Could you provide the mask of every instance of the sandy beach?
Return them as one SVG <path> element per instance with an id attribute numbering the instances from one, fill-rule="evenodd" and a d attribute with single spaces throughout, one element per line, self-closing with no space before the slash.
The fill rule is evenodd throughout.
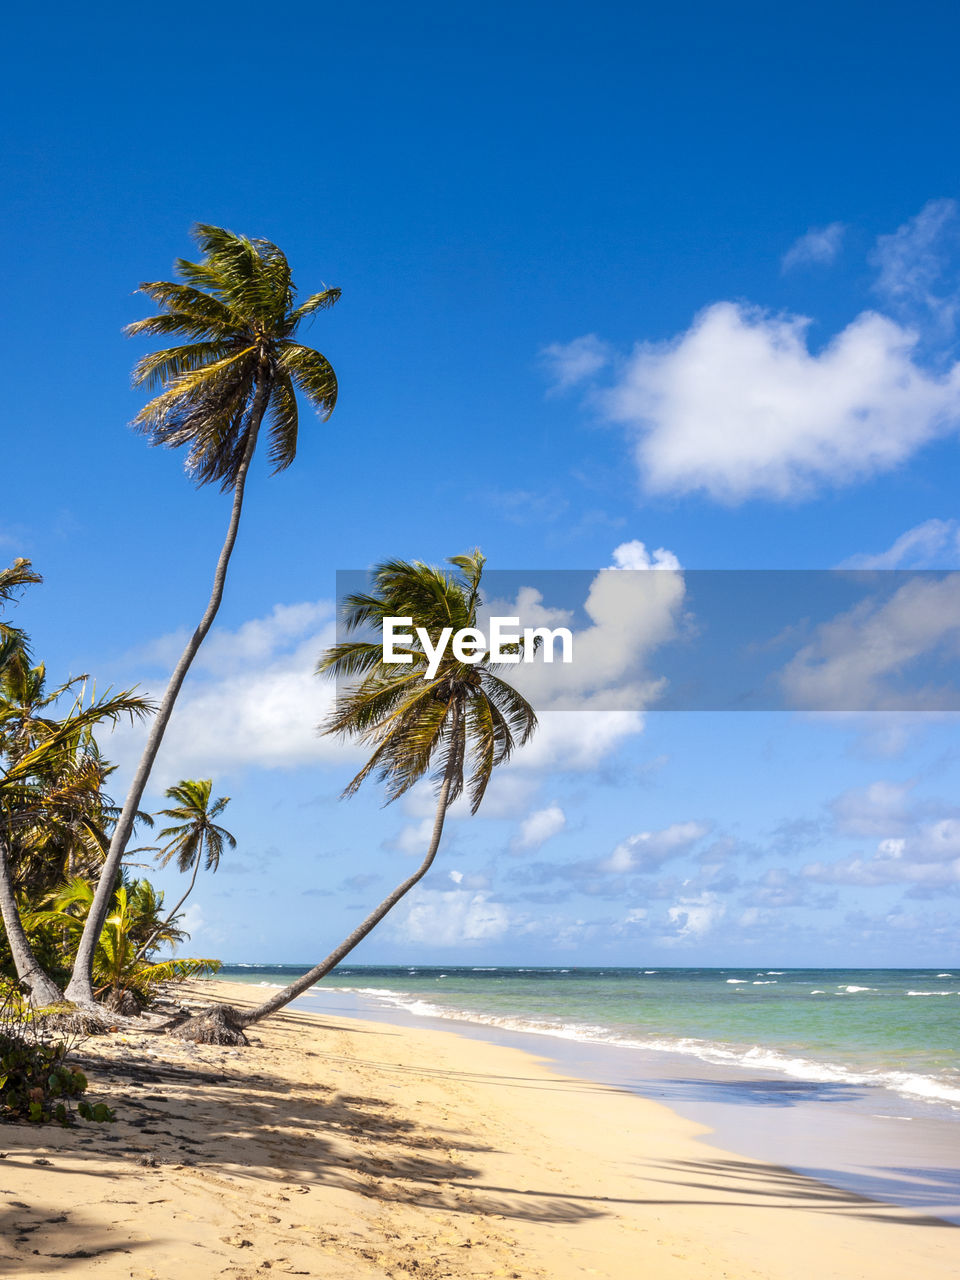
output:
<path id="1" fill-rule="evenodd" d="M 252 1029 L 249 1049 L 197 1046 L 138 1032 L 89 1040 L 76 1053 L 91 1078 L 90 1098 L 108 1100 L 119 1116 L 116 1125 L 0 1129 L 0 1274 L 33 1276 L 220 1277 L 238 1279 L 273 1273 L 322 1277 L 513 1277 L 685 1280 L 694 1277 L 844 1280 L 954 1276 L 960 1269 L 960 1233 L 947 1223 L 879 1203 L 713 1147 L 705 1130 L 661 1105 L 620 1090 L 555 1074 L 533 1055 L 449 1033 L 304 1014 L 293 1010 Z M 251 988 L 220 983 L 191 985 L 188 997 L 251 1002 Z"/>

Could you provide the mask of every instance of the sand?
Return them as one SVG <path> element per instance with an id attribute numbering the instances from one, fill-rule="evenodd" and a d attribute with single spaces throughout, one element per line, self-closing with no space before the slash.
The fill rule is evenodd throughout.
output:
<path id="1" fill-rule="evenodd" d="M 960 1274 L 960 1230 L 938 1220 L 864 1199 L 778 1168 L 715 1149 L 704 1129 L 656 1103 L 609 1087 L 559 1076 L 531 1054 L 447 1033 L 302 1014 L 294 1010 L 253 1028 L 249 1049 L 197 1046 L 136 1032 L 89 1040 L 77 1053 L 91 1079 L 90 1098 L 108 1100 L 120 1117 L 114 1126 L 0 1126 L 0 1275 L 239 1279 L 273 1274 L 359 1278 L 510 1277 L 514 1280 L 635 1279 L 901 1280 L 905 1275 L 930 1280 Z M 251 988 L 217 982 L 189 988 L 196 1001 L 205 991 L 249 1005 Z"/>

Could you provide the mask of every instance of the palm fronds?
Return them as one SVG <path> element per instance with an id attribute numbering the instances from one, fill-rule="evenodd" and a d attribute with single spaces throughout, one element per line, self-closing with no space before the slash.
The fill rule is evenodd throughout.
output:
<path id="1" fill-rule="evenodd" d="M 466 788 L 473 813 L 479 808 L 494 768 L 508 760 L 516 747 L 526 742 L 536 728 L 536 715 L 526 699 L 496 673 L 496 665 L 485 659 L 475 665 L 460 662 L 447 650 L 433 678 L 425 678 L 429 659 L 419 640 L 401 652 L 411 659 L 405 663 L 385 663 L 381 643 L 357 639 L 332 646 L 321 659 L 316 670 L 333 674 L 343 682 L 333 710 L 321 730 L 343 738 L 355 738 L 373 748 L 370 758 L 344 791 L 350 795 L 371 775 L 386 784 L 388 804 L 430 774 L 437 785 L 451 774 L 450 802 Z M 382 630 L 386 617 L 412 617 L 414 628 L 423 628 L 434 646 L 442 630 L 476 628 L 481 601 L 480 588 L 484 557 L 477 551 L 449 560 L 455 572 L 415 562 L 391 560 L 375 568 L 371 592 L 351 595 L 344 602 L 343 621 L 347 631 Z"/>
<path id="2" fill-rule="evenodd" d="M 224 490 L 235 487 L 248 438 L 265 409 L 268 416 L 269 452 L 274 471 L 284 470 L 295 458 L 297 443 L 296 391 L 302 393 L 324 419 L 331 414 L 337 399 L 337 379 L 327 358 L 293 339 L 302 320 L 336 303 L 340 290 L 327 288 L 295 306 L 296 293 L 287 259 L 276 245 L 264 239 L 249 239 L 219 227 L 201 224 L 193 232 L 203 256 L 198 263 L 179 258 L 175 266 L 182 280 L 144 282 L 138 288 L 159 306 L 159 313 L 128 325 L 127 334 L 155 337 L 177 335 L 188 340 L 185 344 L 152 352 L 136 363 L 133 383 L 163 390 L 139 413 L 134 423 L 155 445 L 188 446 L 186 469 L 199 486 L 216 480 Z"/>

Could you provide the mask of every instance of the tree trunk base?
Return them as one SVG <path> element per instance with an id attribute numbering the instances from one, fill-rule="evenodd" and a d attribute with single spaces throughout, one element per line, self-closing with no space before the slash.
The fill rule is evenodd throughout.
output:
<path id="1" fill-rule="evenodd" d="M 140 1003 L 132 992 L 126 990 L 122 991 L 111 991 L 103 1001 L 104 1008 L 116 1013 L 126 1016 L 139 1017 L 142 1011 Z"/>
<path id="2" fill-rule="evenodd" d="M 171 1029 L 169 1035 L 201 1044 L 240 1046 L 250 1043 L 244 1033 L 239 1011 L 228 1005 L 215 1005 L 208 1010 Z"/>
<path id="3" fill-rule="evenodd" d="M 44 1030 L 67 1036 L 92 1036 L 106 1034 L 116 1028 L 116 1021 L 109 1013 L 93 1012 L 85 1008 L 64 1004 L 43 1010 L 38 1020 Z"/>

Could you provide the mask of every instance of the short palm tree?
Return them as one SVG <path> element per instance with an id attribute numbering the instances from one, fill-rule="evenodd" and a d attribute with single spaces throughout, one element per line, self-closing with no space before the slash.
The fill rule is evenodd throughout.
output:
<path id="1" fill-rule="evenodd" d="M 175 807 L 159 811 L 162 816 L 178 820 L 175 824 L 162 830 L 159 837 L 169 841 L 157 856 L 160 865 L 165 866 L 176 857 L 179 872 L 193 871 L 188 887 L 164 921 L 163 926 L 175 917 L 194 888 L 201 863 L 211 872 L 216 872 L 225 847 L 236 848 L 236 839 L 229 831 L 213 822 L 229 803 L 230 797 L 221 797 L 211 802 L 212 779 L 183 781 L 167 790 L 166 798 L 179 802 Z M 160 933 L 161 924 L 139 949 L 138 956 L 144 954 Z"/>
<path id="2" fill-rule="evenodd" d="M 193 234 L 203 254 L 199 262 L 177 260 L 178 282 L 144 282 L 139 288 L 159 306 L 159 313 L 128 326 L 128 334 L 155 337 L 175 335 L 188 341 L 144 356 L 134 370 L 134 384 L 163 389 L 143 409 L 135 422 L 154 445 L 187 446 L 186 469 L 200 486 L 213 481 L 233 494 L 231 514 L 207 607 L 170 678 L 114 832 L 67 991 L 69 998 L 88 1005 L 93 999 L 91 977 L 94 949 L 108 910 L 113 886 L 153 764 L 185 676 L 218 611 L 238 529 L 248 471 L 264 419 L 268 423 L 269 453 L 275 472 L 285 469 L 295 458 L 298 433 L 297 391 L 326 419 L 337 400 L 337 378 L 326 356 L 296 340 L 301 322 L 336 303 L 341 291 L 329 287 L 298 303 L 288 261 L 278 247 L 267 240 L 252 240 L 215 226 L 199 225 Z"/>
<path id="3" fill-rule="evenodd" d="M 158 961 L 142 957 L 165 943 L 177 943 L 187 937 L 172 913 L 161 920 L 163 897 L 145 878 L 121 883 L 115 889 L 107 919 L 98 941 L 94 964 L 94 980 L 97 997 L 110 1007 L 133 1011 L 145 1004 L 163 983 L 211 974 L 219 968 L 219 962 L 210 959 L 176 958 Z M 70 938 L 78 938 L 93 901 L 93 888 L 87 881 L 74 876 L 49 898 L 44 909 L 31 914 L 27 920 L 31 927 L 43 925 L 60 929 Z"/>
<path id="4" fill-rule="evenodd" d="M 17 974 L 30 991 L 33 1003 L 47 1006 L 62 999 L 58 988 L 37 960 L 21 921 L 11 860 L 14 848 L 25 858 L 39 852 L 49 857 L 51 843 L 81 841 L 96 845 L 101 828 L 102 808 L 99 786 L 104 771 L 98 760 L 90 760 L 84 746 L 94 728 L 104 723 L 116 724 L 125 714 L 134 720 L 154 710 L 150 704 L 129 691 L 84 702 L 82 694 L 65 717 L 48 725 L 33 747 L 12 759 L 0 760 L 0 913 Z"/>
<path id="5" fill-rule="evenodd" d="M 277 1011 L 330 972 L 428 872 L 437 854 L 448 808 L 461 793 L 468 793 L 472 813 L 478 810 L 495 767 L 509 759 L 516 747 L 525 743 L 536 729 L 536 716 L 530 704 L 498 674 L 498 666 L 485 658 L 475 666 L 458 661 L 448 649 L 433 679 L 426 678 L 427 657 L 417 640 L 408 650 L 410 663 L 385 664 L 381 638 L 361 639 L 335 645 L 320 659 L 318 672 L 335 674 L 342 682 L 335 708 L 322 730 L 342 738 L 355 738 L 373 749 L 369 760 L 344 790 L 352 795 L 371 774 L 386 783 L 388 804 L 426 777 L 432 777 L 437 795 L 435 818 L 428 847 L 419 868 L 395 888 L 321 963 L 250 1012 L 230 1014 L 236 1029 L 249 1025 Z M 348 631 L 382 632 L 385 617 L 408 616 L 427 631 L 434 645 L 444 627 L 475 628 L 481 603 L 480 588 L 484 557 L 478 552 L 450 559 L 454 573 L 416 562 L 390 561 L 373 572 L 373 592 L 346 599 L 344 621 Z"/>

